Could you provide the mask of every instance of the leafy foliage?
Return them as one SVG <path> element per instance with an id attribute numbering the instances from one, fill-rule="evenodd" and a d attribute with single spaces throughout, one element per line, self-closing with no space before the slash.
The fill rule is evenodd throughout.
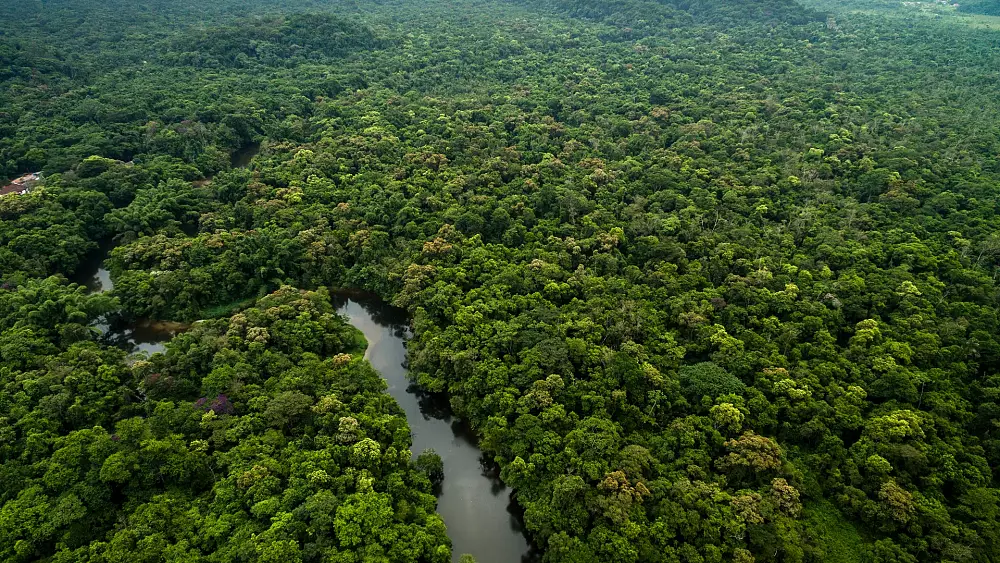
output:
<path id="1" fill-rule="evenodd" d="M 166 64 L 201 67 L 295 66 L 313 60 L 342 56 L 354 50 L 377 48 L 381 46 L 371 30 L 352 22 L 326 14 L 294 14 L 286 18 L 282 17 L 271 20 L 252 20 L 207 30 L 193 37 L 186 37 L 170 48 L 162 58 Z"/>
<path id="2" fill-rule="evenodd" d="M 189 560 L 233 560 L 245 554 L 256 559 L 318 560 L 341 553 L 359 552 L 396 561 L 447 561 L 451 550 L 425 473 L 410 464 L 409 430 L 399 408 L 384 393 L 385 384 L 367 363 L 342 351 L 356 350 L 357 334 L 333 313 L 326 296 L 283 288 L 228 320 L 205 323 L 169 344 L 166 354 L 126 364 L 122 352 L 85 341 L 69 344 L 33 329 L 36 345 L 34 361 L 21 367 L 13 351 L 30 327 L 21 321 L 3 333 L 4 391 L 8 406 L 3 471 L 6 479 L 0 516 L 4 560 L 159 560 L 166 551 Z M 69 294 L 85 301 L 77 322 L 93 318 L 95 305 L 108 297 L 81 297 L 79 290 Z M 342 432 L 347 420 L 353 421 L 350 435 Z"/>
<path id="3" fill-rule="evenodd" d="M 1000 182 L 996 32 L 883 7 L 871 15 L 816 2 L 827 14 L 786 2 L 365 3 L 330 14 L 310 3 L 248 2 L 251 18 L 233 14 L 240 1 L 200 7 L 165 1 L 171 24 L 144 13 L 120 53 L 89 1 L 78 38 L 63 9 L 49 20 L 27 7 L 3 7 L 22 17 L 21 42 L 3 46 L 2 172 L 51 171 L 41 190 L 0 199 L 0 376 L 3 425 L 2 558 L 14 560 L 182 559 L 186 560 L 445 561 L 451 552 L 430 491 L 440 479 L 440 458 L 426 453 L 411 464 L 406 423 L 370 367 L 354 356 L 362 346 L 322 294 L 293 288 L 357 287 L 376 292 L 413 314 L 408 366 L 419 387 L 449 394 L 454 411 L 470 421 L 524 510 L 524 527 L 547 561 L 994 561 L 999 554 L 1000 362 L 996 185 Z M 90 323 L 119 305 L 126 314 L 187 321 L 230 311 L 175 339 L 166 353 L 137 361 L 96 342 Z M 113 296 L 87 296 L 63 279 L 106 234 L 119 241 L 108 263 L 116 286 Z M 262 142 L 247 169 L 231 169 L 233 152 Z M 66 38 L 60 47 L 37 47 L 46 36 Z"/>
<path id="4" fill-rule="evenodd" d="M 1000 16 L 1000 3 L 996 0 L 972 0 L 967 2 L 962 2 L 959 6 L 959 10 L 963 12 L 993 16 Z"/>

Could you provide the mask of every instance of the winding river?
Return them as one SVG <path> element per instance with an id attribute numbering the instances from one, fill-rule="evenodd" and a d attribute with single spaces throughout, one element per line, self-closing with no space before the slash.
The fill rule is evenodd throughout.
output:
<path id="1" fill-rule="evenodd" d="M 444 480 L 438 493 L 438 512 L 444 520 L 453 543 L 453 561 L 458 562 L 462 554 L 472 554 L 479 563 L 530 563 L 539 559 L 525 537 L 520 513 L 508 490 L 499 478 L 499 468 L 478 449 L 478 439 L 466 423 L 453 416 L 446 397 L 427 393 L 416 387 L 408 378 L 405 343 L 410 334 L 408 318 L 403 310 L 389 306 L 374 296 L 358 292 L 341 292 L 332 294 L 338 312 L 346 316 L 354 326 L 362 331 L 368 342 L 365 357 L 388 383 L 388 391 L 404 411 L 412 433 L 412 451 L 416 455 L 429 448 L 438 452 L 444 464 Z M 165 344 L 178 333 L 189 328 L 187 324 L 140 319 L 130 321 L 115 315 L 97 325 L 105 342 L 132 352 L 157 353 L 165 350 Z M 111 291 L 114 285 L 104 264 L 113 246 L 108 241 L 85 260 L 72 280 L 85 286 L 93 293 Z M 247 166 L 260 147 L 259 142 L 239 150 L 233 157 L 234 168 Z"/>
<path id="2" fill-rule="evenodd" d="M 408 378 L 405 341 L 409 335 L 409 322 L 405 311 L 390 306 L 373 296 L 351 292 L 335 294 L 334 299 L 338 312 L 346 316 L 354 326 L 361 330 L 368 341 L 365 356 L 388 383 L 388 391 L 403 409 L 412 433 L 414 455 L 432 447 L 443 459 L 445 475 L 438 498 L 438 512 L 444 520 L 453 543 L 453 561 L 457 562 L 463 553 L 473 554 L 478 563 L 518 563 L 538 560 L 526 539 L 517 505 L 510 497 L 510 492 L 501 481 L 495 464 L 480 452 L 476 436 L 466 424 L 452 415 L 447 399 L 443 396 L 429 394 L 416 387 Z"/>
<path id="3" fill-rule="evenodd" d="M 507 488 L 500 480 L 497 468 L 478 448 L 477 437 L 465 423 L 453 416 L 446 397 L 427 393 L 416 387 L 408 378 L 405 343 L 410 334 L 406 311 L 389 306 L 376 297 L 356 292 L 340 292 L 332 295 L 337 311 L 348 318 L 351 324 L 362 331 L 368 342 L 365 357 L 387 382 L 389 393 L 403 409 L 412 433 L 414 456 L 431 447 L 439 454 L 444 464 L 444 480 L 438 492 L 438 512 L 444 520 L 453 543 L 453 562 L 458 562 L 463 553 L 473 554 L 478 563 L 527 563 L 539 560 L 524 536 L 520 513 Z M 142 319 L 130 322 L 113 318 L 98 325 L 106 342 L 132 352 L 155 353 L 165 351 L 165 343 L 188 326 L 183 324 Z M 114 286 L 103 263 L 109 249 L 104 248 L 86 261 L 75 281 L 84 285 L 93 293 L 110 291 Z"/>

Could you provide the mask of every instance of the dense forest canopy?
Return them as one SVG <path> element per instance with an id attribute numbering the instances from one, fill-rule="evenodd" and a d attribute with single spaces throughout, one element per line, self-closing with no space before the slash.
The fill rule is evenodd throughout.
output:
<path id="1" fill-rule="evenodd" d="M 994 0 L 973 0 L 966 2 L 964 2 L 958 6 L 959 10 L 963 12 L 988 15 L 993 16 L 1000 16 L 1000 1 Z"/>
<path id="2" fill-rule="evenodd" d="M 426 392 L 446 394 L 455 413 L 469 422 L 522 510 L 525 531 L 545 562 L 992 562 L 1000 556 L 1000 359 L 998 191 L 1000 184 L 1000 37 L 994 1 L 918 6 L 878 1 L 707 0 L 320 1 L 316 0 L 41 0 L 0 4 L 0 178 L 41 171 L 42 185 L 0 199 L 0 561 L 384 561 L 445 562 L 453 559 L 446 526 L 435 512 L 436 454 L 413 457 L 408 423 L 363 354 L 364 339 L 333 310 L 327 287 L 371 291 L 411 313 L 408 369 Z M 153 356 L 128 354 L 100 333 L 109 316 L 197 322 Z M 111 293 L 91 293 L 72 281 L 92 254 L 110 245 Z"/>

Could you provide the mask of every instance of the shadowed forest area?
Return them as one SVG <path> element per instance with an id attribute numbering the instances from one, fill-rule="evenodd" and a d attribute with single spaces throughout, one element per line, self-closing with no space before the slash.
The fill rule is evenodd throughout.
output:
<path id="1" fill-rule="evenodd" d="M 24 0 L 0 5 L 0 186 L 36 172 L 42 180 L 0 191 L 0 562 L 463 562 L 436 507 L 442 460 L 434 451 L 415 452 L 406 416 L 364 354 L 366 339 L 336 309 L 330 291 L 344 287 L 373 293 L 410 314 L 407 369 L 420 392 L 446 398 L 510 490 L 533 555 L 546 563 L 994 562 L 1000 559 L 1000 95 L 1000 14 L 996 0 L 951 3 L 874 0 L 424 0 Z M 132 353 L 103 332 L 110 319 L 193 323 L 156 354 Z M 102 253 L 114 290 L 96 293 L 75 282 Z"/>

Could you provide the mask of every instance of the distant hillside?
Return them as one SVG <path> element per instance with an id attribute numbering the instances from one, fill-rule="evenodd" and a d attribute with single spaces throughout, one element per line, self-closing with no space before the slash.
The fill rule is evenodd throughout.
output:
<path id="1" fill-rule="evenodd" d="M 11 80 L 20 80 L 26 82 L 39 81 L 55 77 L 62 78 L 70 78 L 73 74 L 73 70 L 67 61 L 64 53 L 58 51 L 51 46 L 32 42 L 17 42 L 0 37 L 0 83 L 5 84 Z"/>
<path id="2" fill-rule="evenodd" d="M 662 0 L 668 4 L 688 12 L 701 22 L 720 22 L 731 23 L 748 22 L 801 24 L 820 19 L 822 14 L 804 7 L 792 0 L 677 0 Z"/>
<path id="3" fill-rule="evenodd" d="M 541 7 L 578 18 L 601 22 L 629 30 L 630 36 L 645 35 L 659 29 L 704 24 L 719 24 L 731 27 L 753 23 L 769 25 L 786 24 L 800 24 L 824 19 L 819 12 L 806 8 L 791 0 L 735 0 L 731 1 L 713 0 L 626 0 L 613 2 L 605 0 L 515 0 L 515 2 L 535 8 Z"/>
<path id="4" fill-rule="evenodd" d="M 198 67 L 216 67 L 243 68 L 257 65 L 272 66 L 285 66 L 297 60 L 327 57 L 341 57 L 354 50 L 377 48 L 383 45 L 371 29 L 359 23 L 325 14 L 297 14 L 286 17 L 248 19 L 229 25 L 188 32 L 184 37 L 173 42 L 163 59 L 168 64 L 180 64 Z"/>
<path id="5" fill-rule="evenodd" d="M 960 2 L 958 12 L 977 14 L 996 16 L 1000 16 L 1000 0 L 969 0 Z"/>

